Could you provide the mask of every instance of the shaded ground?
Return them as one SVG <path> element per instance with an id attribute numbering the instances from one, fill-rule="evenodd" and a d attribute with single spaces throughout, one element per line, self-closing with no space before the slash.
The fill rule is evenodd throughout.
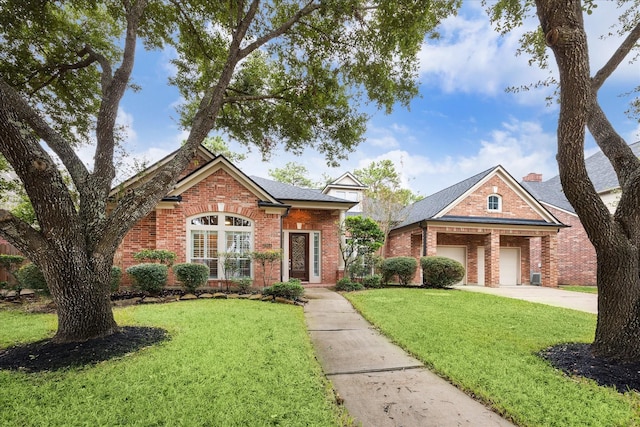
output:
<path id="1" fill-rule="evenodd" d="M 94 339 L 79 343 L 54 343 L 50 340 L 44 340 L 24 345 L 12 347 L 5 350 L 0 350 L 0 370 L 17 370 L 27 372 L 51 371 L 71 367 L 97 363 L 127 354 L 162 341 L 169 338 L 165 329 L 145 327 L 121 327 L 120 331 L 107 337 Z"/>
<path id="2" fill-rule="evenodd" d="M 612 386 L 622 393 L 631 390 L 640 391 L 640 363 L 628 364 L 618 364 L 605 359 L 594 357 L 591 353 L 589 344 L 575 343 L 569 343 L 551 347 L 540 352 L 539 355 L 550 362 L 554 367 L 561 370 L 571 376 L 580 376 L 592 379 L 602 386 Z"/>

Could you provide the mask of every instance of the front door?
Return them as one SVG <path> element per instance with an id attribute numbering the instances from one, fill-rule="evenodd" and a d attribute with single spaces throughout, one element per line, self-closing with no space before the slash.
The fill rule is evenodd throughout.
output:
<path id="1" fill-rule="evenodd" d="M 305 281 L 309 281 L 309 255 L 308 234 L 304 233 L 289 233 L 289 277 Z"/>

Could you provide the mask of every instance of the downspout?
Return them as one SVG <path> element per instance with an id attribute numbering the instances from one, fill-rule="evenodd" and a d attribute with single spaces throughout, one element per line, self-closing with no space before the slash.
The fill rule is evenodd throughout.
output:
<path id="1" fill-rule="evenodd" d="M 284 243 L 283 221 L 285 217 L 287 217 L 290 211 L 290 207 L 286 207 L 286 211 L 280 218 L 280 227 L 281 245 L 281 249 L 282 253 L 284 256 L 284 247 L 285 241 Z M 281 258 L 280 280 L 280 282 L 282 282 L 284 277 L 283 273 L 284 269 L 285 261 L 283 256 Z"/>
<path id="2" fill-rule="evenodd" d="M 422 230 L 422 255 L 423 257 L 427 255 L 427 236 L 428 234 L 427 229 L 427 225 L 426 221 L 421 221 L 419 225 Z M 422 268 L 419 268 L 420 279 L 421 283 L 424 283 L 423 274 Z"/>

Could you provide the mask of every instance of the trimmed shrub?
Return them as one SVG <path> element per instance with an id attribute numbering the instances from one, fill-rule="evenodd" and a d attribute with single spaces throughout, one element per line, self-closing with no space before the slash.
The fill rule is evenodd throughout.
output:
<path id="1" fill-rule="evenodd" d="M 366 276 L 362 279 L 362 283 L 365 288 L 378 288 L 382 287 L 382 276 L 377 274 Z"/>
<path id="2" fill-rule="evenodd" d="M 365 287 L 361 284 L 356 282 L 352 282 L 349 278 L 345 277 L 346 278 L 339 279 L 336 284 L 336 290 L 341 291 L 346 291 L 348 292 L 365 289 L 363 288 Z"/>
<path id="3" fill-rule="evenodd" d="M 432 288 L 447 288 L 460 281 L 464 277 L 465 269 L 463 265 L 457 261 L 446 257 L 434 256 L 420 258 L 421 267 L 423 272 L 423 285 Z"/>
<path id="4" fill-rule="evenodd" d="M 263 295 L 273 296 L 276 297 L 281 297 L 289 299 L 294 300 L 301 296 L 304 292 L 304 289 L 301 284 L 300 280 L 296 279 L 291 279 L 287 282 L 279 282 L 274 284 L 270 287 L 265 288 L 263 291 Z"/>
<path id="5" fill-rule="evenodd" d="M 144 249 L 134 254 L 134 257 L 137 261 L 156 262 L 164 264 L 171 266 L 175 260 L 176 256 L 175 252 L 167 250 L 161 249 Z"/>
<path id="6" fill-rule="evenodd" d="M 118 290 L 121 280 L 122 274 L 122 270 L 120 267 L 116 266 L 112 266 L 111 270 L 110 283 L 110 288 L 111 292 L 115 292 Z"/>
<path id="7" fill-rule="evenodd" d="M 150 293 L 151 294 L 158 294 L 166 284 L 168 279 L 168 268 L 165 264 L 151 263 L 144 263 L 129 267 L 126 271 L 131 277 L 135 288 L 141 291 Z"/>
<path id="8" fill-rule="evenodd" d="M 386 285 L 395 276 L 397 276 L 400 285 L 408 285 L 416 273 L 418 264 L 415 258 L 409 257 L 394 257 L 392 258 L 388 258 L 383 261 L 380 268 L 382 273 L 382 280 Z"/>
<path id="9" fill-rule="evenodd" d="M 196 263 L 180 263 L 172 266 L 172 269 L 175 274 L 178 281 L 181 282 L 186 291 L 193 294 L 197 288 L 206 284 L 209 277 L 209 268 L 207 265 Z"/>
<path id="10" fill-rule="evenodd" d="M 44 277 L 40 269 L 34 263 L 28 263 L 17 270 L 14 275 L 19 283 L 20 287 L 43 291 L 44 293 L 48 294 L 49 292 L 48 286 Z"/>

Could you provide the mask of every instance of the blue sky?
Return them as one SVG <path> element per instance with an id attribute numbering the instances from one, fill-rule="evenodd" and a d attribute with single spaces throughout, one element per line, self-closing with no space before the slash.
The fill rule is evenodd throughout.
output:
<path id="1" fill-rule="evenodd" d="M 441 40 L 425 42 L 420 57 L 420 96 L 412 102 L 409 111 L 400 107 L 389 115 L 373 111 L 364 142 L 337 168 L 328 168 L 320 153 L 308 149 L 300 158 L 284 152 L 280 146 L 276 148 L 269 162 L 263 162 L 256 150 L 237 166 L 249 174 L 268 178 L 268 171 L 294 161 L 304 165 L 314 180 L 321 181 L 323 173 L 334 177 L 383 159 L 391 159 L 401 173 L 405 187 L 426 196 L 486 169 L 501 164 L 518 180 L 530 172 L 542 173 L 545 180 L 557 174 L 555 137 L 558 107 L 544 102 L 549 89 L 535 90 L 518 94 L 506 93 L 504 88 L 535 82 L 545 77 L 547 72 L 528 66 L 527 57 L 515 55 L 520 32 L 500 37 L 491 27 L 478 2 L 467 2 L 460 16 L 448 19 L 440 26 Z M 120 109 L 119 122 L 128 126 L 125 149 L 130 152 L 129 163 L 133 158 L 152 162 L 175 150 L 187 135 L 177 127 L 175 107 L 180 100 L 178 92 L 166 83 L 173 68 L 169 65 L 170 52 L 147 53 L 140 46 L 133 80 L 142 87 L 142 92 L 126 94 Z M 624 115 L 630 97 L 619 96 L 639 85 L 640 65 L 625 62 L 600 91 L 601 104 L 619 133 L 630 143 L 640 139 L 640 124 Z M 617 38 L 599 39 L 616 20 L 615 2 L 603 1 L 585 23 L 589 36 L 592 74 L 604 64 L 619 43 Z M 88 163 L 92 157 L 89 146 L 80 153 Z M 596 152 L 595 143 L 587 141 L 586 154 Z M 247 151 L 231 141 L 231 147 L 239 151 Z M 529 27 L 538 22 L 530 21 Z"/>

